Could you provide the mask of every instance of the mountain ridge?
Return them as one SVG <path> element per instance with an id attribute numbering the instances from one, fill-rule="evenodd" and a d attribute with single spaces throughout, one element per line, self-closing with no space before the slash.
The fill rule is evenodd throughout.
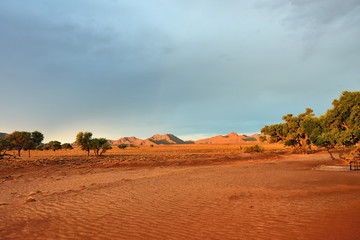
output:
<path id="1" fill-rule="evenodd" d="M 256 143 L 259 142 L 259 134 L 254 134 L 249 136 L 245 135 L 240 135 L 234 132 L 229 133 L 231 134 L 223 135 L 219 135 L 212 137 L 198 140 L 194 141 L 190 140 L 191 141 L 185 141 L 181 139 L 173 134 L 162 134 L 164 135 L 157 134 L 145 139 L 136 138 L 135 136 L 129 137 L 124 137 L 117 140 L 108 140 L 110 145 L 118 145 L 122 144 L 131 145 L 143 146 L 156 145 L 165 145 L 188 144 L 224 144 L 241 143 L 252 142 Z"/>

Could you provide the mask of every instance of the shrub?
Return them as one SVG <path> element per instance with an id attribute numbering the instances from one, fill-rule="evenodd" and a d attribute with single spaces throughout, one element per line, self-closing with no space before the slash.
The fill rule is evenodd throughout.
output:
<path id="1" fill-rule="evenodd" d="M 61 148 L 66 150 L 70 150 L 73 149 L 72 145 L 69 143 L 65 143 L 61 145 Z"/>
<path id="2" fill-rule="evenodd" d="M 245 153 L 260 152 L 264 152 L 264 148 L 263 147 L 256 144 L 256 145 L 245 147 L 242 148 L 242 151 Z"/>
<path id="3" fill-rule="evenodd" d="M 127 145 L 123 143 L 117 146 L 119 147 L 117 148 L 124 149 L 128 146 Z"/>

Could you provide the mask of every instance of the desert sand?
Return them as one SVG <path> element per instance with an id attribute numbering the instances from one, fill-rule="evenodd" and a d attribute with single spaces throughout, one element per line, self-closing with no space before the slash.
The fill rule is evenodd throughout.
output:
<path id="1" fill-rule="evenodd" d="M 30 159 L 25 156 L 15 160 L 2 160 L 0 164 L 0 239 L 360 239 L 360 172 L 340 171 L 320 171 L 318 166 L 333 164 L 327 153 L 319 153 L 307 155 L 291 154 L 273 150 L 258 154 L 247 154 L 239 152 L 239 146 L 232 145 L 214 146 L 210 145 L 194 146 L 169 146 L 144 147 L 124 150 L 114 149 L 110 151 L 102 158 L 86 157 L 86 153 L 78 150 L 53 152 L 34 152 Z"/>

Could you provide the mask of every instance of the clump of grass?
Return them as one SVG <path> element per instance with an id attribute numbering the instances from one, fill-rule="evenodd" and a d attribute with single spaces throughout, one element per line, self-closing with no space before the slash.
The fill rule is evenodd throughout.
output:
<path id="1" fill-rule="evenodd" d="M 249 146 L 241 147 L 242 152 L 247 153 L 260 152 L 264 152 L 264 147 L 260 146 L 256 144 L 257 145 Z"/>

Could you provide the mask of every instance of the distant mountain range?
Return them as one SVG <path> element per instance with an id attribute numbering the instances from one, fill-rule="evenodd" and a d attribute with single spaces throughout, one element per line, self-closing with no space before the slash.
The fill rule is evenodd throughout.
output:
<path id="1" fill-rule="evenodd" d="M 131 145 L 131 144 L 139 146 L 148 145 L 162 145 L 185 144 L 231 144 L 238 143 L 255 142 L 259 142 L 259 134 L 255 134 L 250 136 L 244 135 L 239 135 L 233 131 L 232 133 L 225 135 L 220 135 L 209 138 L 199 140 L 195 141 L 185 141 L 179 138 L 172 134 L 168 134 L 160 135 L 158 134 L 146 139 L 141 139 L 134 137 L 127 137 L 121 138 L 117 140 L 108 140 L 109 144 L 114 145 L 124 144 Z"/>
<path id="2" fill-rule="evenodd" d="M 248 142 L 252 142 L 256 143 L 259 142 L 259 134 L 254 134 L 249 136 L 245 135 L 239 135 L 233 131 L 232 133 L 225 135 L 220 135 L 216 136 L 195 141 L 185 141 L 172 134 L 168 134 L 160 135 L 158 134 L 146 139 L 141 139 L 134 137 L 124 137 L 117 140 L 108 140 L 109 144 L 117 146 L 118 145 L 123 144 L 140 146 L 161 145 L 187 144 L 239 144 Z M 4 138 L 9 134 L 4 133 L 0 133 L 0 138 Z"/>

